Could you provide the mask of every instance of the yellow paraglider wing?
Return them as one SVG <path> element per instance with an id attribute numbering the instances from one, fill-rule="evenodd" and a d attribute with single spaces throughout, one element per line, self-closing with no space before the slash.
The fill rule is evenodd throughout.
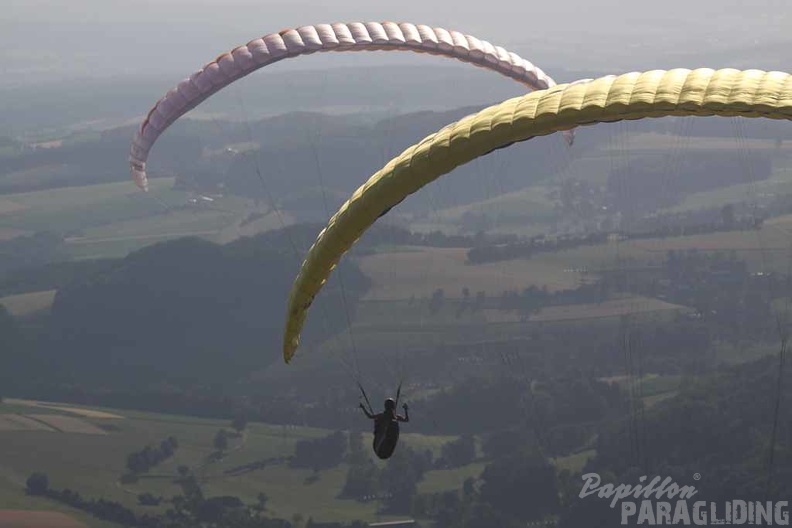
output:
<path id="1" fill-rule="evenodd" d="M 456 167 L 499 148 L 535 137 L 595 123 L 669 116 L 738 116 L 792 119 L 792 75 L 780 72 L 699 69 L 695 70 L 676 69 L 668 71 L 652 71 L 605 77 L 592 81 L 558 86 L 505 101 L 446 127 L 409 148 L 392 160 L 360 187 L 330 220 L 307 254 L 290 294 L 283 346 L 284 361 L 289 362 L 298 348 L 300 334 L 311 303 L 342 256 L 377 219 L 381 214 L 424 186 Z"/>

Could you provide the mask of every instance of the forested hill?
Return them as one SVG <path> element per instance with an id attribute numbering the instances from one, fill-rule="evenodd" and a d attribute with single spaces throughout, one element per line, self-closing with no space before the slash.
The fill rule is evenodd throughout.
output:
<path id="1" fill-rule="evenodd" d="M 788 368 L 779 365 L 779 358 L 774 355 L 749 363 L 727 368 L 705 377 L 688 379 L 682 383 L 680 392 L 675 398 L 658 404 L 632 426 L 636 441 L 630 442 L 630 424 L 602 435 L 598 444 L 598 455 L 592 468 L 606 468 L 617 473 L 629 472 L 630 466 L 640 465 L 657 470 L 663 466 L 680 470 L 691 469 L 690 474 L 709 471 L 712 480 L 716 468 L 729 468 L 733 476 L 755 472 L 756 481 L 734 483 L 734 492 L 747 499 L 764 493 L 764 480 L 772 438 L 776 404 L 779 408 L 776 441 L 775 468 L 777 480 L 792 486 L 792 422 L 789 417 L 792 406 L 792 393 L 788 389 L 792 374 Z M 789 496 L 792 490 L 788 487 L 782 495 Z M 781 389 L 779 393 L 779 371 L 781 375 Z"/>
<path id="2" fill-rule="evenodd" d="M 106 262 L 93 273 L 59 289 L 42 338 L 36 348 L 42 364 L 38 376 L 40 382 L 57 377 L 60 383 L 81 383 L 96 388 L 107 386 L 142 386 L 165 383 L 187 386 L 204 385 L 241 377 L 280 358 L 286 299 L 307 242 L 317 231 L 316 226 L 296 226 L 287 232 L 275 232 L 220 245 L 196 238 L 185 238 L 150 246 L 116 261 Z M 357 301 L 368 287 L 368 281 L 353 263 L 346 261 L 339 266 L 350 312 L 354 311 Z M 307 341 L 324 337 L 342 328 L 346 321 L 343 311 L 319 309 L 325 314 L 307 327 Z M 336 303 L 340 294 L 335 281 L 331 281 L 326 293 L 316 303 Z"/>
<path id="3" fill-rule="evenodd" d="M 790 416 L 792 393 L 788 390 L 792 377 L 791 369 L 782 367 L 781 389 L 779 394 L 779 357 L 769 356 L 760 360 L 727 368 L 704 377 L 684 379 L 678 395 L 651 408 L 603 428 L 596 444 L 597 454 L 581 473 L 595 472 L 602 476 L 603 481 L 636 485 L 641 475 L 658 475 L 671 477 L 680 485 L 693 485 L 699 490 L 694 500 L 708 501 L 751 500 L 787 500 L 792 492 L 792 422 Z M 562 526 L 599 525 L 598 521 L 613 520 L 615 512 L 608 507 L 610 501 L 593 498 L 581 499 L 575 498 Z M 772 444 L 776 404 L 779 408 L 774 455 L 770 466 L 770 448 Z"/>

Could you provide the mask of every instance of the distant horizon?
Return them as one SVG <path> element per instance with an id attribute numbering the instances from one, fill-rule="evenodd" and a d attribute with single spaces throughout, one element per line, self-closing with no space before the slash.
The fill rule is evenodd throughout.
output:
<path id="1" fill-rule="evenodd" d="M 48 82 L 80 77 L 143 76 L 162 74 L 187 75 L 218 55 L 259 36 L 283 29 L 324 22 L 397 20 L 439 26 L 468 33 L 521 54 L 550 73 L 564 69 L 614 71 L 690 66 L 737 66 L 787 70 L 785 49 L 792 40 L 786 31 L 792 21 L 792 4 L 781 0 L 757 0 L 746 6 L 741 2 L 668 0 L 661 9 L 647 2 L 636 2 L 625 8 L 620 0 L 599 0 L 593 10 L 591 1 L 571 0 L 530 6 L 510 0 L 468 5 L 437 0 L 430 5 L 373 4 L 350 0 L 339 0 L 327 5 L 307 0 L 256 2 L 249 0 L 212 1 L 182 0 L 139 1 L 132 5 L 92 0 L 81 0 L 66 4 L 57 0 L 6 0 L 5 19 L 0 22 L 0 87 L 15 77 L 25 77 L 31 82 Z M 284 61 L 280 71 L 336 68 L 350 65 L 417 64 L 421 59 L 405 54 L 339 55 L 332 59 L 303 58 L 298 61 Z M 755 63 L 742 65 L 739 51 L 753 47 L 770 49 L 754 57 Z"/>
<path id="2" fill-rule="evenodd" d="M 300 59 L 283 61 L 268 69 L 256 72 L 212 96 L 185 118 L 216 119 L 238 122 L 264 119 L 295 112 L 308 112 L 332 115 L 398 115 L 424 111 L 445 111 L 466 107 L 484 107 L 523 93 L 522 86 L 502 76 L 493 76 L 491 72 L 455 61 L 433 57 L 416 57 L 416 62 L 385 64 L 342 64 L 329 69 L 314 67 L 323 62 Z M 74 132 L 99 131 L 137 124 L 158 99 L 193 71 L 179 73 L 157 72 L 62 79 L 55 83 L 21 79 L 19 84 L 0 84 L 0 135 L 34 142 L 65 137 Z M 637 69 L 603 70 L 564 67 L 555 69 L 552 76 L 560 83 L 612 74 L 620 75 Z M 467 90 L 450 90 L 446 87 L 466 82 Z M 654 65 L 653 69 L 670 69 L 678 65 Z M 288 70 L 280 67 L 286 63 L 294 64 L 296 69 Z M 406 54 L 382 53 L 378 56 L 410 55 Z"/>

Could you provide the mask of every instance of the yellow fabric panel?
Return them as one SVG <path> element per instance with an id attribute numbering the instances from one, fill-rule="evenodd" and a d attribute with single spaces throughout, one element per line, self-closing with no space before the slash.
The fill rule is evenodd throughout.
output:
<path id="1" fill-rule="evenodd" d="M 284 360 L 288 363 L 296 351 L 308 308 L 341 257 L 377 219 L 381 214 L 424 186 L 456 167 L 499 148 L 535 137 L 594 123 L 677 115 L 707 116 L 712 115 L 759 117 L 792 120 L 792 75 L 781 72 L 697 69 L 693 70 L 676 69 L 668 71 L 660 70 L 606 77 L 590 81 L 558 86 L 505 101 L 446 127 L 406 150 L 370 178 L 333 216 L 308 253 L 290 293 L 283 347 Z"/>

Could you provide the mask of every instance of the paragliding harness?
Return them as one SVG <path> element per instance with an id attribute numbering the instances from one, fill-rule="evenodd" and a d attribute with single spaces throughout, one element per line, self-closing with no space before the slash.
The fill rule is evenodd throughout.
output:
<path id="1" fill-rule="evenodd" d="M 380 415 L 381 419 L 375 419 L 374 432 L 374 437 L 372 446 L 377 457 L 383 460 L 391 457 L 398 442 L 400 430 L 398 420 L 394 419 L 389 420 L 385 424 L 385 415 Z M 373 416 L 377 416 L 361 383 L 358 381 L 358 386 L 368 409 L 369 414 Z M 394 409 L 398 407 L 402 383 L 400 382 L 397 390 Z"/>

